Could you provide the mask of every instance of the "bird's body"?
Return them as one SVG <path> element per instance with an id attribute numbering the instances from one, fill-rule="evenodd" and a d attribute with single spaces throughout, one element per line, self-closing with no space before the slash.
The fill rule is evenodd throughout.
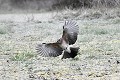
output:
<path id="1" fill-rule="evenodd" d="M 79 48 L 80 47 L 72 47 L 70 48 L 71 52 L 70 53 L 66 51 L 64 51 L 64 53 L 62 57 L 62 59 L 70 58 L 74 58 L 76 55 L 77 57 L 77 55 Z"/>
<path id="2" fill-rule="evenodd" d="M 65 23 L 63 27 L 63 35 L 62 36 L 57 42 L 53 43 L 49 43 L 39 44 L 36 49 L 38 53 L 42 56 L 47 57 L 55 57 L 61 55 L 63 52 L 63 56 L 62 59 L 65 58 L 73 58 L 77 55 L 79 48 L 77 47 L 78 48 L 71 46 L 76 42 L 79 30 L 79 28 L 75 21 L 65 21 Z"/>

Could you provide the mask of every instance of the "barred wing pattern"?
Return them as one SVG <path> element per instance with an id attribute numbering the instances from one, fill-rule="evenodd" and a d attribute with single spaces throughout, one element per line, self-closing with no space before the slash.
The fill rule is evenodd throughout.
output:
<path id="1" fill-rule="evenodd" d="M 38 45 L 36 49 L 40 56 L 47 57 L 56 57 L 62 54 L 63 53 L 63 55 L 62 59 L 69 58 L 73 58 L 77 55 L 79 48 L 77 47 L 78 48 L 74 47 L 70 47 L 71 52 L 68 52 L 64 49 L 66 49 L 66 44 L 68 48 L 69 44 L 70 45 L 74 44 L 76 42 L 79 31 L 79 28 L 76 22 L 74 21 L 68 20 L 70 21 L 66 21 L 63 27 L 63 33 L 62 38 L 61 38 L 55 43 L 43 43 Z M 63 52 L 64 51 L 64 54 Z"/>
<path id="2" fill-rule="evenodd" d="M 79 33 L 79 27 L 75 21 L 68 20 L 70 21 L 65 21 L 65 23 L 63 27 L 63 33 L 62 38 L 67 38 L 67 39 L 69 43 L 69 45 L 74 44 L 76 42 L 78 33 Z"/>
<path id="3" fill-rule="evenodd" d="M 42 43 L 44 44 L 39 44 L 36 49 L 39 54 L 44 57 L 56 57 L 62 54 L 62 50 L 63 51 L 61 47 L 59 47 L 58 43 Z"/>

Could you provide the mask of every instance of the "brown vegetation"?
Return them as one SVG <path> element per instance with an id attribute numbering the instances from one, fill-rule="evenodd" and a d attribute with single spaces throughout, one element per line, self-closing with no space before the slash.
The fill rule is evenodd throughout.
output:
<path id="1" fill-rule="evenodd" d="M 120 0 L 0 0 L 0 9 L 3 10 L 8 10 L 10 11 L 16 9 L 18 9 L 27 10 L 25 9 L 29 10 L 27 9 L 34 10 L 39 10 L 43 9 L 47 10 L 60 9 L 64 9 L 66 7 L 71 9 L 83 7 L 88 8 L 92 8 L 96 7 L 94 8 L 99 7 L 97 8 L 104 7 L 109 7 L 107 8 L 114 7 L 120 7 Z"/>

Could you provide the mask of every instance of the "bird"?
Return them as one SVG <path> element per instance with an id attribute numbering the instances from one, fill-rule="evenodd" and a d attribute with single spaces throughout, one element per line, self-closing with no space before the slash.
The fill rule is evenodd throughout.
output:
<path id="1" fill-rule="evenodd" d="M 63 26 L 63 33 L 60 39 L 59 38 L 56 42 L 52 43 L 46 43 L 38 44 L 36 48 L 38 54 L 39 52 L 40 56 L 47 57 L 56 57 L 60 55 L 63 55 L 62 59 L 70 58 L 74 58 L 77 54 L 79 49 L 79 47 L 73 47 L 73 43 L 74 45 L 75 43 L 76 42 L 79 31 L 79 28 L 76 22 L 72 20 L 65 21 L 65 24 Z"/>

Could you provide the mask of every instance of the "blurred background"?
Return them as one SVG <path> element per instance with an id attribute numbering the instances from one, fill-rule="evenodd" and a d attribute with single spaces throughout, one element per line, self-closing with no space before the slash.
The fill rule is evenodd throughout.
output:
<path id="1" fill-rule="evenodd" d="M 41 12 L 46 11 L 59 10 L 67 8 L 71 9 L 86 8 L 104 8 L 102 7 L 109 8 L 113 8 L 120 7 L 120 0 L 0 0 L 0 12 L 9 12 L 24 11 L 33 11 L 31 12 L 36 11 L 34 12 L 39 11 L 43 11 Z"/>
<path id="2" fill-rule="evenodd" d="M 0 80 L 120 80 L 120 0 L 0 0 Z M 36 47 L 38 44 L 55 42 L 61 37 L 63 29 L 64 21 L 70 19 L 72 19 L 76 21 L 79 26 L 79 32 L 77 41 L 75 45 L 80 47 L 78 54 L 74 59 L 68 59 L 62 60 L 57 57 L 53 58 L 49 58 L 41 57 L 36 51 Z"/>

